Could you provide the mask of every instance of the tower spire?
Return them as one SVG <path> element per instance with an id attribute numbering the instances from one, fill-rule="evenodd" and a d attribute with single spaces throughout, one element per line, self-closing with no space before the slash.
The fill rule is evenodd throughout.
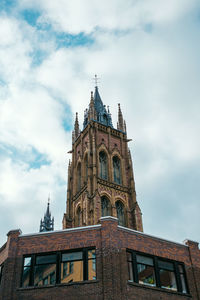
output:
<path id="1" fill-rule="evenodd" d="M 94 102 L 93 92 L 91 92 L 91 97 L 89 107 L 89 115 L 88 117 L 89 121 L 91 120 L 95 120 L 96 118 L 96 113 L 95 109 Z"/>
<path id="2" fill-rule="evenodd" d="M 54 229 L 54 218 L 51 218 L 51 214 L 49 206 L 50 206 L 50 195 L 48 198 L 47 209 L 45 214 L 44 215 L 44 220 L 41 219 L 40 224 L 40 230 L 38 231 L 42 232 L 49 231 L 53 231 Z"/>
<path id="3" fill-rule="evenodd" d="M 72 133 L 72 142 L 74 142 L 76 140 L 80 133 L 79 125 L 78 118 L 78 112 L 76 112 L 76 114 L 74 126 L 74 131 Z"/>
<path id="4" fill-rule="evenodd" d="M 123 131 L 125 131 L 124 124 L 123 116 L 121 110 L 120 103 L 118 103 L 118 118 L 117 129 Z"/>

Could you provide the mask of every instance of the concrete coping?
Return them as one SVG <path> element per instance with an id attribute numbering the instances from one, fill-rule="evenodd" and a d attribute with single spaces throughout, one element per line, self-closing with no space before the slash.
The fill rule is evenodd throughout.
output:
<path id="1" fill-rule="evenodd" d="M 154 239 L 159 240 L 163 242 L 164 242 L 172 243 L 183 247 L 187 247 L 189 246 L 182 243 L 176 242 L 166 239 L 159 237 L 158 237 L 148 234 L 138 231 L 125 227 L 118 225 L 118 228 L 125 231 L 131 232 L 138 235 L 149 237 Z"/>
<path id="2" fill-rule="evenodd" d="M 65 229 L 52 231 L 41 232 L 26 234 L 20 234 L 19 238 L 20 237 L 24 237 L 37 236 L 57 234 L 66 232 L 71 232 L 84 231 L 92 229 L 99 229 L 101 226 L 101 224 L 96 224 L 98 225 L 93 225 L 78 227 Z"/>

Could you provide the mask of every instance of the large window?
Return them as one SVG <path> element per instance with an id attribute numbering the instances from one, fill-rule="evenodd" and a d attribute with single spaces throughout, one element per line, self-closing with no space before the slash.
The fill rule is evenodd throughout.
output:
<path id="1" fill-rule="evenodd" d="M 114 181 L 115 183 L 120 184 L 122 183 L 121 176 L 121 170 L 120 159 L 116 156 L 114 156 L 113 159 L 113 175 Z"/>
<path id="2" fill-rule="evenodd" d="M 99 176 L 103 179 L 107 180 L 108 178 L 108 171 L 107 160 L 107 156 L 105 152 L 103 151 L 102 150 L 99 154 L 99 168 L 100 166 Z"/>
<path id="3" fill-rule="evenodd" d="M 88 155 L 86 155 L 84 162 L 84 173 L 85 179 L 84 177 L 84 182 L 87 183 L 88 173 Z"/>
<path id="4" fill-rule="evenodd" d="M 124 206 L 122 202 L 121 201 L 117 201 L 115 204 L 117 212 L 117 216 L 119 224 L 119 225 L 124 226 L 126 225 L 125 214 Z"/>
<path id="5" fill-rule="evenodd" d="M 179 262 L 167 260 L 162 259 L 157 257 L 144 255 L 143 254 L 134 252 L 135 251 L 127 250 L 127 261 L 128 265 L 129 281 L 134 282 L 145 285 L 151 286 L 155 286 L 166 289 L 183 293 L 188 293 L 188 289 L 186 280 L 186 276 L 184 266 L 184 264 Z"/>
<path id="6" fill-rule="evenodd" d="M 96 280 L 96 253 L 95 249 L 91 248 L 86 248 L 78 251 L 58 252 L 54 253 L 39 255 L 36 254 L 24 257 L 23 262 L 23 267 L 21 283 L 21 287 L 36 286 L 51 285 L 74 282 L 78 282 L 88 280 Z"/>
<path id="7" fill-rule="evenodd" d="M 82 216 L 81 207 L 79 206 L 76 213 L 76 226 L 79 226 L 77 227 L 81 226 L 82 222 Z"/>
<path id="8" fill-rule="evenodd" d="M 106 196 L 103 196 L 101 199 L 101 215 L 102 217 L 107 216 L 111 215 L 110 214 L 110 202 Z"/>
<path id="9" fill-rule="evenodd" d="M 77 192 L 81 190 L 81 163 L 79 163 L 77 167 Z"/>

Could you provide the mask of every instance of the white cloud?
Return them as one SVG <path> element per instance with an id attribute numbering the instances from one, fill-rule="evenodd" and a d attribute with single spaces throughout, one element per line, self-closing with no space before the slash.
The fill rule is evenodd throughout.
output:
<path id="1" fill-rule="evenodd" d="M 83 1 L 81 0 L 70 1 L 62 0 L 57 1 L 51 0 L 33 1 L 22 0 L 19 5 L 23 8 L 36 8 L 41 10 L 42 14 L 39 21 L 43 23 L 47 22 L 52 24 L 56 31 L 66 31 L 75 34 L 82 32 L 90 33 L 98 27 L 108 30 L 125 30 L 137 28 L 149 23 L 163 24 L 163 23 L 176 21 L 177 19 L 185 17 L 185 15 L 192 11 L 198 4 L 198 0 L 170 0 L 166 2 L 155 0 L 150 0 L 138 1 L 132 0 L 125 1 L 119 0 L 103 1 L 93 0 L 92 2 L 88 0 Z"/>
<path id="2" fill-rule="evenodd" d="M 71 133 L 64 131 L 63 125 L 64 117 L 66 123 L 71 126 L 71 112 L 79 111 L 80 125 L 83 120 L 83 111 L 87 107 L 93 85 L 91 77 L 96 73 L 100 76 L 100 93 L 105 104 L 111 106 L 114 127 L 116 125 L 117 103 L 120 102 L 127 124 L 128 136 L 135 141 L 130 145 L 132 151 L 138 199 L 144 213 L 145 232 L 181 241 L 186 237 L 198 238 L 199 219 L 195 212 L 199 210 L 198 170 L 199 160 L 199 85 L 199 24 L 193 18 L 200 5 L 195 1 L 179 0 L 163 2 L 155 0 L 143 1 L 111 1 L 107 3 L 96 1 L 31 1 L 21 0 L 20 4 L 21 8 L 40 9 L 42 13 L 38 22 L 48 21 L 57 30 L 75 34 L 81 32 L 90 33 L 95 42 L 90 45 L 56 49 L 55 39 L 40 41 L 41 32 L 22 21 L 8 16 L 0 17 L 0 76 L 7 84 L 2 87 L 0 94 L 0 139 L 3 151 L 0 170 L 1 210 L 5 213 L 2 221 L 4 234 L 12 227 L 21 227 L 25 232 L 37 230 L 40 218 L 46 208 L 46 202 L 49 191 L 52 195 L 52 213 L 55 217 L 57 229 L 61 227 L 61 221 L 65 208 L 65 183 L 67 172 L 66 153 L 71 147 Z M 34 157 L 33 148 L 48 158 L 52 163 L 32 170 L 28 164 Z M 41 65 L 32 66 L 34 51 L 37 47 L 48 53 Z M 184 224 L 189 214 L 195 216 L 193 224 L 188 224 L 187 229 L 178 224 Z M 21 153 L 21 157 L 13 156 L 13 148 Z M 190 174 L 194 175 L 192 182 Z M 176 225 L 177 231 L 172 230 Z M 189 198 L 190 205 L 186 204 Z"/>

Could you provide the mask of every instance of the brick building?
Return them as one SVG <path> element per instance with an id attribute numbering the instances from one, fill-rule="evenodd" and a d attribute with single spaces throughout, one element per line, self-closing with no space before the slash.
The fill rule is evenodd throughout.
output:
<path id="1" fill-rule="evenodd" d="M 97 300 L 104 299 L 109 300 L 172 299 L 200 299 L 200 251 L 196 242 L 187 240 L 182 244 L 170 241 L 143 233 L 142 218 L 140 209 L 136 199 L 136 195 L 131 156 L 127 144 L 126 127 L 119 104 L 117 129 L 114 128 L 109 110 L 104 106 L 96 85 L 94 97 L 92 92 L 89 107 L 85 112 L 83 128 L 80 132 L 77 114 L 72 139 L 72 160 L 69 164 L 68 173 L 67 205 L 63 220 L 63 230 L 53 231 L 53 223 L 49 210 L 49 204 L 43 221 L 41 221 L 40 232 L 33 234 L 22 234 L 20 230 L 13 230 L 9 232 L 7 242 L 0 249 L 0 300 L 51 300 L 64 299 Z"/>

